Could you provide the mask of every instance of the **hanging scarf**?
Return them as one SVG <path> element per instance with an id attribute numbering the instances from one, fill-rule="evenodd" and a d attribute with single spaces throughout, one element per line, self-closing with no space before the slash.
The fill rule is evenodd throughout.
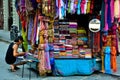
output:
<path id="1" fill-rule="evenodd" d="M 63 19 L 61 9 L 61 2 L 63 1 L 59 0 L 58 0 L 58 4 L 59 10 L 59 19 Z"/>
<path id="2" fill-rule="evenodd" d="M 98 52 L 100 51 L 100 32 L 93 33 L 94 35 L 94 39 L 93 48 L 93 52 L 97 53 Z"/>
<path id="3" fill-rule="evenodd" d="M 117 43 L 118 46 L 118 53 L 120 53 L 120 25 L 118 25 L 117 36 L 118 45 Z"/>
<path id="4" fill-rule="evenodd" d="M 81 14 L 84 14 L 85 12 L 85 0 L 82 0 L 80 5 L 81 9 Z"/>
<path id="5" fill-rule="evenodd" d="M 61 16 L 62 14 L 61 19 L 64 19 L 65 15 L 65 10 L 66 12 L 65 7 L 66 9 L 65 1 L 63 0 L 61 0 L 60 4 L 61 2 Z"/>
<path id="6" fill-rule="evenodd" d="M 78 0 L 74 0 L 74 6 L 73 13 L 75 13 L 77 9 Z"/>
<path id="7" fill-rule="evenodd" d="M 108 31 L 108 26 L 107 19 L 108 7 L 107 0 L 103 0 L 105 1 L 105 25 L 104 30 L 107 31 Z"/>
<path id="8" fill-rule="evenodd" d="M 37 9 L 38 5 L 39 4 L 35 1 L 37 0 L 30 0 L 35 11 Z"/>
<path id="9" fill-rule="evenodd" d="M 108 28 L 111 28 L 112 24 L 111 21 L 112 23 L 111 16 L 111 7 L 110 6 L 111 0 L 107 0 L 108 9 L 107 10 L 107 18 Z"/>
<path id="10" fill-rule="evenodd" d="M 38 65 L 39 71 L 39 72 L 41 76 L 46 75 L 46 71 L 45 67 L 46 69 L 45 65 L 46 63 L 45 58 L 45 54 L 44 50 L 40 50 L 38 53 L 38 57 L 40 61 Z"/>
<path id="11" fill-rule="evenodd" d="M 102 5 L 101 12 L 101 21 L 100 19 L 101 23 L 101 30 L 104 31 L 105 19 L 104 20 L 105 16 L 105 5 L 104 1 L 102 1 Z"/>
<path id="12" fill-rule="evenodd" d="M 37 27 L 38 19 L 38 14 L 37 11 L 34 19 L 33 31 L 32 36 L 32 44 L 35 44 L 36 40 Z"/>
<path id="13" fill-rule="evenodd" d="M 111 21 L 113 24 L 114 20 L 114 0 L 111 0 L 110 6 L 111 8 Z"/>
<path id="14" fill-rule="evenodd" d="M 31 37 L 32 33 L 33 22 L 33 18 L 34 17 L 30 16 L 28 27 L 28 33 L 27 37 L 28 41 L 30 41 L 32 36 Z"/>
<path id="15" fill-rule="evenodd" d="M 70 12 L 72 15 L 74 11 L 74 0 L 71 0 L 71 2 L 70 6 L 71 4 L 70 9 L 71 9 Z"/>
<path id="16" fill-rule="evenodd" d="M 33 11 L 33 7 L 30 1 L 31 0 L 25 0 L 26 11 L 29 13 Z"/>
<path id="17" fill-rule="evenodd" d="M 104 63 L 105 69 L 105 73 L 106 73 L 110 74 L 111 72 L 111 67 L 110 54 L 111 51 L 110 46 L 106 46 L 104 51 L 105 59 L 104 58 L 105 65 Z"/>
<path id="18" fill-rule="evenodd" d="M 36 38 L 36 44 L 38 44 L 39 39 L 39 35 L 40 27 L 40 23 L 38 23 L 37 27 Z"/>
<path id="19" fill-rule="evenodd" d="M 90 5 L 91 1 L 89 0 L 88 0 L 87 4 L 87 8 L 86 13 L 90 13 Z"/>
<path id="20" fill-rule="evenodd" d="M 87 12 L 87 6 L 88 0 L 85 0 L 84 10 L 84 14 L 88 13 Z"/>
<path id="21" fill-rule="evenodd" d="M 93 12 L 94 6 L 94 0 L 91 0 L 90 9 L 90 14 L 94 13 Z"/>
<path id="22" fill-rule="evenodd" d="M 68 3 L 68 13 L 72 12 L 71 11 L 70 7 L 71 5 L 71 0 L 69 0 Z"/>
<path id="23" fill-rule="evenodd" d="M 54 18 L 56 18 L 54 19 L 58 18 L 59 14 L 59 10 L 58 1 L 60 0 L 56 0 L 56 4 L 55 8 L 56 10 L 55 11 L 56 13 Z"/>
<path id="24" fill-rule="evenodd" d="M 22 35 L 24 42 L 23 43 L 23 47 L 25 50 L 26 52 L 28 49 L 28 42 L 26 36 L 27 38 L 27 31 L 26 33 L 22 27 Z"/>
<path id="25" fill-rule="evenodd" d="M 117 71 L 117 67 L 116 54 L 117 52 L 115 46 L 112 46 L 111 49 L 111 70 L 112 68 L 113 72 L 116 72 Z"/>
<path id="26" fill-rule="evenodd" d="M 45 60 L 46 64 L 46 70 L 49 72 L 51 70 L 50 61 L 49 48 L 49 46 L 47 42 L 45 45 L 45 58 L 46 62 Z"/>
<path id="27" fill-rule="evenodd" d="M 102 63 L 101 66 L 101 70 L 104 74 L 105 70 L 104 64 L 105 62 L 104 61 L 105 57 L 104 53 L 105 47 L 102 47 L 101 56 Z"/>
<path id="28" fill-rule="evenodd" d="M 51 14 L 51 7 L 52 5 L 51 0 L 47 0 L 46 5 L 46 10 L 45 14 L 46 16 L 50 16 Z"/>
<path id="29" fill-rule="evenodd" d="M 112 35 L 114 36 L 116 44 L 114 45 L 118 51 L 118 43 L 116 29 L 117 31 L 117 24 L 114 24 L 112 27 Z"/>
<path id="30" fill-rule="evenodd" d="M 119 18 L 119 11 L 120 9 L 119 0 L 115 0 L 114 3 L 114 16 L 115 18 Z"/>
<path id="31" fill-rule="evenodd" d="M 81 11 L 80 5 L 81 1 L 82 0 L 78 0 L 77 9 L 77 14 L 80 15 Z"/>

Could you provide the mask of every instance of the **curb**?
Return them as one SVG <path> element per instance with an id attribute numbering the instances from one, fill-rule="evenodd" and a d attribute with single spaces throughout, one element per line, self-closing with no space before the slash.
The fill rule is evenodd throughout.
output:
<path id="1" fill-rule="evenodd" d="M 8 43 L 11 43 L 12 41 L 5 40 L 0 38 L 0 41 Z"/>

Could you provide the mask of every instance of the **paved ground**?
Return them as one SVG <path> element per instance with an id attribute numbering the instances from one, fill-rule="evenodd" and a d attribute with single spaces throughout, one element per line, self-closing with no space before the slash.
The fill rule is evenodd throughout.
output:
<path id="1" fill-rule="evenodd" d="M 12 72 L 8 71 L 9 67 L 10 66 L 6 64 L 4 59 L 5 57 L 5 53 L 8 46 L 9 42 L 11 42 L 9 35 L 9 32 L 7 31 L 0 30 L 0 80 L 29 80 L 29 71 L 31 71 L 31 80 L 120 80 L 120 56 L 117 57 L 118 66 L 118 70 L 115 74 L 114 72 L 113 75 L 110 75 L 97 72 L 99 73 L 93 73 L 92 75 L 86 76 L 72 76 L 64 77 L 58 76 L 60 77 L 56 76 L 52 76 L 42 77 L 38 76 L 37 78 L 36 71 L 32 71 L 34 70 L 30 69 L 28 65 L 25 65 L 24 74 L 23 79 L 22 76 L 22 66 L 20 66 L 20 69 L 15 72 Z"/>

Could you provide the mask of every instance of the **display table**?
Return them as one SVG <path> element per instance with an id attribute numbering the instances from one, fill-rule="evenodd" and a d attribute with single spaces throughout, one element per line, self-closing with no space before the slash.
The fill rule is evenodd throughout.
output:
<path id="1" fill-rule="evenodd" d="M 94 58 L 55 58 L 54 61 L 53 75 L 56 76 L 63 76 L 78 75 L 89 75 L 93 73 L 93 72 L 97 70 L 101 70 L 101 66 L 100 68 L 101 62 L 100 61 L 96 61 L 96 59 Z M 32 68 L 36 70 L 39 70 L 37 69 L 38 67 L 38 61 L 35 62 L 34 61 L 31 65 L 31 69 Z M 26 58 L 36 60 L 38 60 L 32 56 L 29 56 Z"/>
<path id="2" fill-rule="evenodd" d="M 90 59 L 92 58 L 55 58 L 55 68 L 54 75 L 60 75 L 64 76 L 75 75 L 88 75 L 92 74 L 95 70 L 99 69 L 97 65 L 96 66 L 96 61 L 94 58 Z"/>

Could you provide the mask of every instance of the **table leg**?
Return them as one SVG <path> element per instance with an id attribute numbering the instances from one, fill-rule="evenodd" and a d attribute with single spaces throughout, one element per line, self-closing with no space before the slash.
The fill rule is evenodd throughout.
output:
<path id="1" fill-rule="evenodd" d="M 23 79 L 24 71 L 24 65 L 23 63 L 22 73 L 22 77 Z"/>
<path id="2" fill-rule="evenodd" d="M 29 72 L 29 80 L 31 80 L 31 71 L 30 69 Z M 30 68 L 31 70 L 31 63 L 28 64 L 30 64 Z"/>

